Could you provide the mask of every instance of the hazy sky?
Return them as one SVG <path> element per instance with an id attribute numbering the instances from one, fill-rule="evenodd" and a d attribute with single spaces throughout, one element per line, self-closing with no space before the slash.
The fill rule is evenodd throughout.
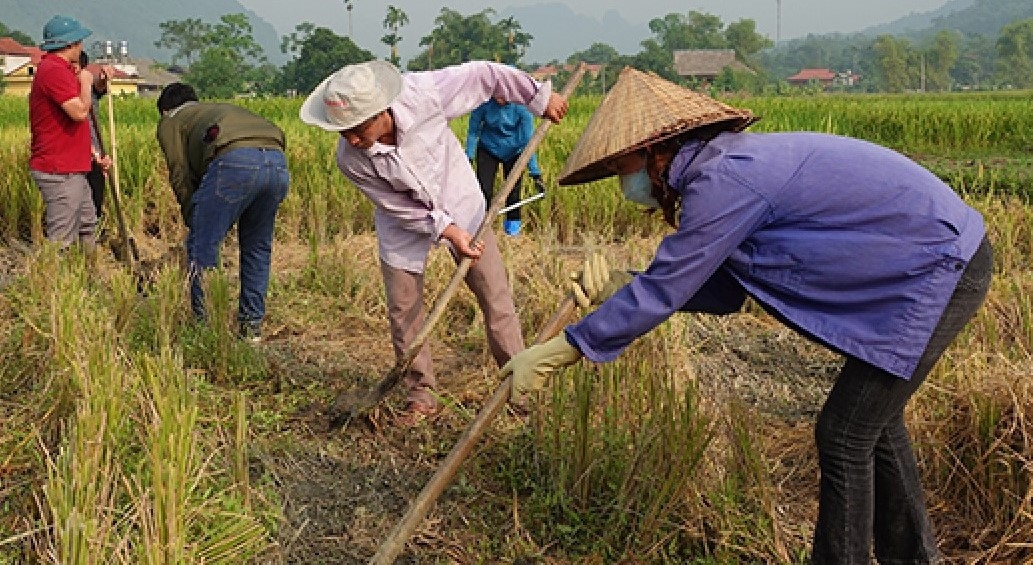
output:
<path id="1" fill-rule="evenodd" d="M 403 59 L 416 52 L 418 40 L 432 29 L 434 17 L 446 6 L 463 14 L 473 14 L 491 5 L 500 14 L 508 8 L 551 3 L 564 4 L 577 13 L 600 18 L 609 10 L 615 11 L 631 24 L 644 23 L 672 12 L 687 13 L 694 10 L 718 15 L 726 25 L 741 19 L 754 19 L 760 33 L 776 39 L 779 0 L 691 0 L 684 2 L 661 0 L 488 0 L 353 0 L 352 25 L 354 37 L 360 46 L 376 51 L 381 47 L 380 38 L 384 33 L 382 23 L 388 4 L 405 11 L 411 22 L 400 31 L 403 37 Z M 781 39 L 789 39 L 813 33 L 854 32 L 876 24 L 885 23 L 914 12 L 923 12 L 943 6 L 948 0 L 781 0 Z M 343 0 L 239 0 L 246 6 L 274 25 L 281 34 L 289 33 L 298 22 L 309 21 L 346 36 L 348 30 L 348 20 Z M 599 38 L 600 42 L 607 43 L 607 38 Z"/>

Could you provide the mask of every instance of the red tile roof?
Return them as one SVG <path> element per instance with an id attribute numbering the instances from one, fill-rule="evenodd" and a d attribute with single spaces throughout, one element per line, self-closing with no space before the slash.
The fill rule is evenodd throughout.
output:
<path id="1" fill-rule="evenodd" d="M 18 43 L 10 37 L 0 37 L 0 55 L 13 55 L 30 57 L 33 64 L 38 64 L 43 55 L 44 51 L 34 46 L 25 46 Z"/>
<path id="2" fill-rule="evenodd" d="M 832 81 L 835 77 L 835 73 L 826 68 L 812 68 L 808 69 L 803 69 L 794 75 L 787 78 L 788 81 L 808 81 L 812 80 L 825 81 Z"/>

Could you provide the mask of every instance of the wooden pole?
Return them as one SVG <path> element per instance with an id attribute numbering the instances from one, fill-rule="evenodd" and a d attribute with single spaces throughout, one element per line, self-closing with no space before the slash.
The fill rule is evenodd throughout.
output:
<path id="1" fill-rule="evenodd" d="M 113 95 L 110 91 L 107 96 L 109 130 L 111 166 L 110 170 L 112 201 L 116 214 L 120 237 L 123 245 L 123 260 L 131 273 L 135 272 L 135 250 L 132 246 L 126 225 L 120 199 L 120 192 L 119 173 L 117 157 L 117 145 L 115 133 Z"/>
<path id="2" fill-rule="evenodd" d="M 454 477 L 460 466 L 494 418 L 510 397 L 512 375 L 501 383 L 489 400 L 480 411 L 427 484 L 410 506 L 406 513 L 393 529 L 369 563 L 376 565 L 391 565 L 405 546 L 407 540 Z M 573 295 L 568 295 L 560 305 L 550 320 L 544 325 L 536 339 L 536 344 L 541 344 L 555 336 L 562 330 L 575 310 L 576 302 Z"/>

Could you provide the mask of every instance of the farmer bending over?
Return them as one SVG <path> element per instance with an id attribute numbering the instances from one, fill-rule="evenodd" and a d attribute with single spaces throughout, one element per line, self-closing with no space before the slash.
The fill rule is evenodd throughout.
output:
<path id="1" fill-rule="evenodd" d="M 265 316 L 274 225 L 278 209 L 288 190 L 289 176 L 284 153 L 285 141 L 283 132 L 273 123 L 241 107 L 224 103 L 200 103 L 192 86 L 174 82 L 163 89 L 157 101 L 161 118 L 157 127 L 157 137 L 168 165 L 170 182 L 180 206 L 188 231 L 186 246 L 191 282 L 191 306 L 197 319 L 206 319 L 203 280 L 204 271 L 218 266 L 220 246 L 233 224 L 238 228 L 240 293 L 237 314 L 240 336 L 255 342 L 261 339 L 261 324 Z"/>
<path id="2" fill-rule="evenodd" d="M 449 120 L 466 114 L 494 95 L 526 105 L 535 113 L 558 123 L 568 109 L 565 98 L 551 91 L 550 83 L 538 83 L 526 73 L 503 64 L 472 62 L 438 70 L 403 74 L 388 62 L 376 60 L 344 67 L 325 79 L 304 102 L 299 115 L 304 122 L 340 134 L 336 160 L 341 171 L 373 202 L 381 268 L 385 286 L 392 340 L 396 356 L 402 357 L 424 322 L 424 271 L 430 247 L 445 242 L 456 261 L 466 256 L 475 260 L 465 279 L 484 314 L 488 344 L 500 366 L 525 347 L 506 274 L 493 232 L 486 229 L 482 240 L 474 246 L 472 238 L 485 216 L 485 200 L 459 141 L 449 126 Z M 408 391 L 406 409 L 398 423 L 408 426 L 436 412 L 437 403 L 429 346 L 422 346 L 404 378 Z"/>
<path id="3" fill-rule="evenodd" d="M 466 145 L 467 158 L 475 163 L 477 178 L 486 201 L 490 203 L 493 199 L 496 176 L 501 165 L 504 180 L 508 176 L 534 133 L 534 117 L 524 105 L 508 103 L 504 98 L 495 96 L 482 104 L 471 113 L 469 118 Z M 514 206 L 506 215 L 503 225 L 504 233 L 514 236 L 520 233 L 522 223 L 520 207 L 516 205 L 520 200 L 521 175 L 506 201 L 507 207 Z M 528 162 L 527 169 L 534 184 L 540 192 L 544 190 L 537 154 L 533 153 Z"/>
<path id="4" fill-rule="evenodd" d="M 868 564 L 873 544 L 876 558 L 883 563 L 931 563 L 939 555 L 928 517 L 915 457 L 904 421 L 904 407 L 949 344 L 982 304 L 991 279 L 992 255 L 981 217 L 933 174 L 898 153 L 864 141 L 816 133 L 740 133 L 754 118 L 749 111 L 733 108 L 652 75 L 626 68 L 596 111 L 566 163 L 559 184 L 579 184 L 618 174 L 626 198 L 660 211 L 675 231 L 663 239 L 647 270 L 635 275 L 608 271 L 602 258 L 589 258 L 574 292 L 598 308 L 555 339 L 517 354 L 502 370 L 512 377 L 514 395 L 540 387 L 549 373 L 585 357 L 598 363 L 615 359 L 630 343 L 679 311 L 727 314 L 739 310 L 748 295 L 773 316 L 806 336 L 843 355 L 845 362 L 818 417 L 815 433 L 820 467 L 819 507 L 811 558 L 813 563 Z"/>

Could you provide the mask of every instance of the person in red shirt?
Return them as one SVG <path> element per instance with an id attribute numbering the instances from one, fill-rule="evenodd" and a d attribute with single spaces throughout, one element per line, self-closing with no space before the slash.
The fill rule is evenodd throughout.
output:
<path id="1" fill-rule="evenodd" d="M 83 40 L 93 33 L 72 17 L 57 15 L 44 26 L 41 48 L 45 53 L 36 70 L 29 98 L 31 143 L 29 167 L 33 178 L 40 189 L 45 205 L 44 229 L 47 239 L 66 246 L 79 242 L 88 250 L 95 248 L 96 213 L 86 175 L 91 169 L 92 161 L 90 129 L 87 121 L 92 104 L 93 84 L 106 85 L 107 79 L 103 72 L 95 79 L 89 71 L 78 67 Z"/>

